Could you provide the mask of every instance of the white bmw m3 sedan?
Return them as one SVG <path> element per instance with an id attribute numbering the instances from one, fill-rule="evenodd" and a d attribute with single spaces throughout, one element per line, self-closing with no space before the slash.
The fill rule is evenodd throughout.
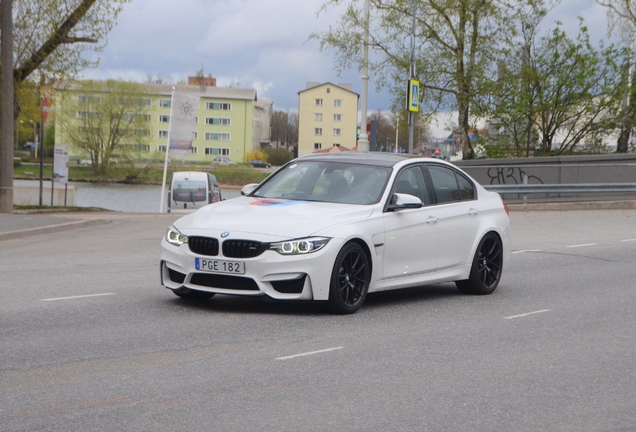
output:
<path id="1" fill-rule="evenodd" d="M 178 220 L 168 230 L 162 242 L 160 270 L 162 284 L 181 298 L 205 300 L 217 294 L 252 296 L 267 296 L 277 300 L 311 300 L 327 302 L 333 312 L 343 314 L 354 313 L 362 306 L 368 293 L 445 282 L 454 282 L 459 290 L 468 294 L 490 294 L 497 288 L 511 252 L 511 239 L 508 210 L 497 193 L 489 192 L 456 166 L 438 159 L 412 158 L 395 154 L 353 152 L 317 154 L 301 157 L 284 165 L 262 182 L 245 186 L 240 197 L 208 205 Z"/>

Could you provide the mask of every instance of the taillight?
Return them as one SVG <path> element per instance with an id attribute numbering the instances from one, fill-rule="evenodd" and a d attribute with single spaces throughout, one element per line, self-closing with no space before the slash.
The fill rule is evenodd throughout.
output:
<path id="1" fill-rule="evenodd" d="M 505 211 L 508 216 L 509 216 L 509 209 L 506 203 L 503 203 L 503 206 Z"/>

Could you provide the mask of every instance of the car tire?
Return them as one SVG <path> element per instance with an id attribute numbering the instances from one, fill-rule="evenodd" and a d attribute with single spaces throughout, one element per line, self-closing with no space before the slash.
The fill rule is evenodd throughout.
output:
<path id="1" fill-rule="evenodd" d="M 469 277 L 468 279 L 455 282 L 458 289 L 465 294 L 482 295 L 487 295 L 492 293 L 497 287 L 502 275 L 503 259 L 503 248 L 501 239 L 497 234 L 490 232 L 483 237 L 480 241 L 474 256 Z"/>
<path id="2" fill-rule="evenodd" d="M 330 283 L 330 288 L 328 304 L 331 311 L 337 314 L 350 314 L 354 313 L 361 307 L 365 300 L 367 295 L 371 274 L 369 259 L 363 248 L 358 243 L 348 243 L 341 249 L 336 258 L 332 272 Z"/>
<path id="3" fill-rule="evenodd" d="M 193 290 L 186 288 L 181 288 L 173 290 L 174 294 L 181 298 L 189 300 L 208 300 L 216 294 L 207 292 Z"/>

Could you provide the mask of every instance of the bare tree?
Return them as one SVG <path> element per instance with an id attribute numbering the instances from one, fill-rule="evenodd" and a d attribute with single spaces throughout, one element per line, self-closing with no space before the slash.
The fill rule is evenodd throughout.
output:
<path id="1" fill-rule="evenodd" d="M 113 156 L 125 156 L 142 153 L 151 135 L 148 97 L 143 86 L 135 83 L 117 80 L 89 81 L 79 83 L 70 91 L 65 92 L 60 105 L 65 121 L 61 122 L 63 139 L 86 154 L 95 170 L 104 172 Z"/>
<path id="2" fill-rule="evenodd" d="M 631 49 L 634 51 L 636 24 L 636 1 L 632 0 L 597 0 L 597 3 L 607 8 L 608 33 L 611 35 L 617 33 L 626 44 L 631 45 Z M 623 103 L 622 118 L 619 136 L 617 140 L 617 152 L 624 153 L 628 151 L 630 138 L 633 133 L 633 129 L 636 124 L 636 68 L 635 61 L 631 60 L 625 67 L 625 75 L 631 78 L 626 80 L 627 86 L 624 92 Z M 632 59 L 635 54 L 632 52 Z"/>

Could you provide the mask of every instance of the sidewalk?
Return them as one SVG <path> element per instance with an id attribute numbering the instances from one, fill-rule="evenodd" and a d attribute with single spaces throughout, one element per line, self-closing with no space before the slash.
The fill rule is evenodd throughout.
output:
<path id="1" fill-rule="evenodd" d="M 33 235 L 49 231 L 57 231 L 69 229 L 79 226 L 96 225 L 110 223 L 112 219 L 107 212 L 61 212 L 57 213 L 41 212 L 33 212 L 35 213 L 5 214 L 0 214 L 0 241 L 5 240 Z"/>

